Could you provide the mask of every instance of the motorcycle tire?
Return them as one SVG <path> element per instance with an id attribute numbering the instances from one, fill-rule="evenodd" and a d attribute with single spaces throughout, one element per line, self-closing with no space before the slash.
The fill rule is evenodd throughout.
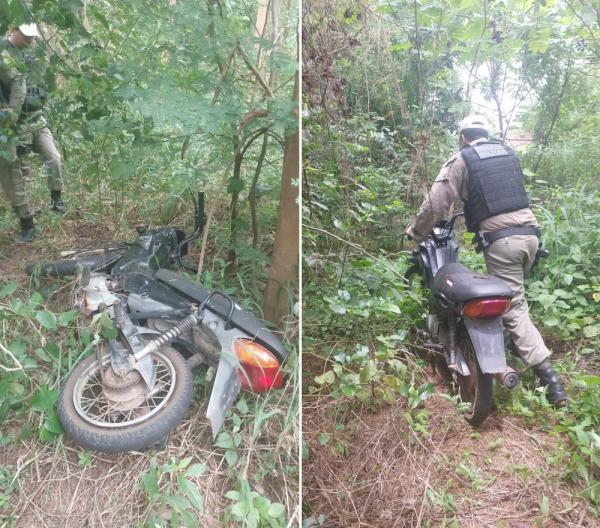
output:
<path id="1" fill-rule="evenodd" d="M 157 412 L 140 422 L 130 425 L 105 423 L 99 426 L 83 418 L 75 405 L 75 400 L 83 397 L 85 386 L 79 387 L 78 380 L 84 379 L 88 372 L 99 372 L 96 354 L 87 357 L 74 368 L 68 377 L 59 398 L 58 407 L 59 418 L 67 434 L 78 444 L 90 450 L 107 453 L 117 453 L 156 447 L 164 444 L 165 439 L 183 418 L 191 404 L 193 395 L 192 382 L 192 372 L 185 359 L 174 349 L 168 346 L 163 346 L 158 354 L 152 354 L 154 360 L 159 359 L 173 369 L 174 388 L 164 404 Z M 106 355 L 103 359 L 103 367 L 108 366 L 110 362 L 110 356 Z M 144 397 L 146 402 L 153 398 Z"/>
<path id="2" fill-rule="evenodd" d="M 493 392 L 493 378 L 491 374 L 485 374 L 481 371 L 473 345 L 469 336 L 466 330 L 464 330 L 459 340 L 459 345 L 470 372 L 470 376 L 465 376 L 457 375 L 457 380 L 460 396 L 463 402 L 467 402 L 471 404 L 470 408 L 463 415 L 465 419 L 471 426 L 476 427 L 480 425 L 486 420 L 490 413 L 492 408 Z"/>
<path id="3" fill-rule="evenodd" d="M 80 269 L 86 267 L 93 271 L 101 272 L 105 271 L 121 257 L 122 253 L 118 251 L 108 252 L 108 253 L 92 255 L 85 257 L 74 259 L 59 260 L 46 263 L 42 263 L 32 264 L 26 267 L 26 271 L 27 275 L 34 275 L 42 277 L 46 277 L 50 276 L 59 277 L 72 276 L 77 274 Z"/>

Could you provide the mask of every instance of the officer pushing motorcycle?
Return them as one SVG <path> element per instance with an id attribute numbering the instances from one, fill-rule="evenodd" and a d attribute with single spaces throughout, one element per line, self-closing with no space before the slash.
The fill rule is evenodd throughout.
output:
<path id="1" fill-rule="evenodd" d="M 489 131 L 485 120 L 479 116 L 469 116 L 460 123 L 460 149 L 443 166 L 420 209 L 414 222 L 406 231 L 407 236 L 417 241 L 425 239 L 439 220 L 444 218 L 456 198 L 460 197 L 464 203 L 465 218 L 468 230 L 475 233 L 479 251 L 483 251 L 488 272 L 506 281 L 515 293 L 510 308 L 503 316 L 503 322 L 512 339 L 512 346 L 528 367 L 533 368 L 542 385 L 547 386 L 547 399 L 556 406 L 565 406 L 568 398 L 560 380 L 550 362 L 550 353 L 537 329 L 531 320 L 524 290 L 524 277 L 534 264 L 539 246 L 539 226 L 531 209 L 524 185 L 524 178 L 516 152 L 501 143 L 489 140 Z"/>

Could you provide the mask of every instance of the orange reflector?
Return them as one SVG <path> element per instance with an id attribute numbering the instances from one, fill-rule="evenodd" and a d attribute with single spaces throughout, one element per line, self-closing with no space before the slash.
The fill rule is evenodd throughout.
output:
<path id="1" fill-rule="evenodd" d="M 505 298 L 489 298 L 487 299 L 477 299 L 467 302 L 464 306 L 463 311 L 463 315 L 472 318 L 490 318 L 499 316 L 507 312 L 510 307 L 511 299 Z"/>
<path id="2" fill-rule="evenodd" d="M 256 392 L 263 392 L 273 388 L 280 388 L 283 383 L 283 377 L 280 368 L 280 362 L 273 354 L 264 347 L 251 340 L 243 339 L 237 339 L 234 344 L 234 350 L 240 362 L 240 368 L 239 372 L 242 388 Z"/>

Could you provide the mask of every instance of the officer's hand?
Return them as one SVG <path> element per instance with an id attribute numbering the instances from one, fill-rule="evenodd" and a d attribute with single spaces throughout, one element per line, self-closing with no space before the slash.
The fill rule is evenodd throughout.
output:
<path id="1" fill-rule="evenodd" d="M 0 110 L 1 114 L 0 121 L 6 126 L 14 126 L 18 120 L 18 115 L 12 108 L 8 107 Z"/>
<path id="2" fill-rule="evenodd" d="M 413 241 L 414 239 L 412 232 L 413 232 L 412 225 L 405 229 L 404 235 L 409 241 Z"/>

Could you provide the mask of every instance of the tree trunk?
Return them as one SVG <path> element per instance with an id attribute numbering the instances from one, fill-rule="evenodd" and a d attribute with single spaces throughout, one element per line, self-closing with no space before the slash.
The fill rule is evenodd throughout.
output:
<path id="1" fill-rule="evenodd" d="M 299 131 L 297 130 L 285 140 L 280 200 L 278 212 L 277 230 L 275 236 L 274 248 L 270 271 L 264 295 L 264 318 L 280 326 L 288 313 L 288 307 L 291 307 L 292 301 L 288 296 L 291 289 L 297 285 L 299 246 L 299 215 L 298 192 L 299 170 Z M 294 100 L 298 102 L 298 74 L 296 74 L 294 89 Z"/>

